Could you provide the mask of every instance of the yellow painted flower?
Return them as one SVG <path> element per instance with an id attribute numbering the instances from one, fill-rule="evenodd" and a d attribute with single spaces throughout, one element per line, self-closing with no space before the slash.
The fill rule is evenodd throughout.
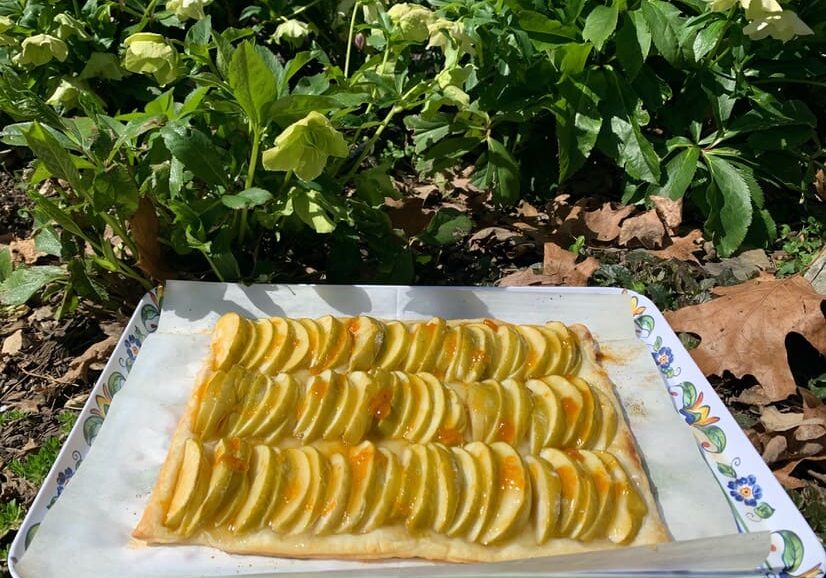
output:
<path id="1" fill-rule="evenodd" d="M 643 314 L 647 308 L 644 306 L 640 306 L 639 301 L 637 296 L 631 296 L 631 303 L 632 317 L 636 317 Z"/>
<path id="2" fill-rule="evenodd" d="M 795 12 L 788 10 L 784 10 L 778 13 L 771 13 L 756 19 L 751 22 L 744 28 L 744 32 L 754 40 L 759 40 L 770 37 L 780 40 L 784 43 L 798 36 L 810 35 L 814 34 L 813 30 L 802 21 Z"/>

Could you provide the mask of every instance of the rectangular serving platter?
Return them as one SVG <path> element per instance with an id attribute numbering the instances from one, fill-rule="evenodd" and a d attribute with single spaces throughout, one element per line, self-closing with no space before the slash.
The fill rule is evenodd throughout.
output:
<path id="1" fill-rule="evenodd" d="M 551 287 L 548 291 L 568 293 L 624 293 L 631 297 L 636 335 L 650 350 L 677 411 L 695 436 L 702 455 L 727 499 L 740 532 L 771 532 L 771 552 L 762 569 L 765 576 L 797 578 L 823 576 L 826 571 L 826 553 L 814 533 L 696 365 L 657 307 L 644 296 L 621 288 L 567 288 Z M 104 421 L 114 397 L 124 384 L 145 339 L 158 328 L 162 288 L 148 293 L 138 304 L 57 459 L 26 516 L 10 549 L 8 563 L 12 577 L 21 578 L 14 568 L 37 531 L 38 527 L 82 463 Z M 465 289 L 458 287 L 440 287 L 431 289 L 444 293 L 445 299 Z M 486 289 L 492 291 L 539 291 L 543 289 L 533 288 Z"/>

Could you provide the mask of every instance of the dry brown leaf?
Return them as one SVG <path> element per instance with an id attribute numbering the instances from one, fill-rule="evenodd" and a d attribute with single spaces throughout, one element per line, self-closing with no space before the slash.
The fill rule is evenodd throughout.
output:
<path id="1" fill-rule="evenodd" d="M 610 242 L 616 239 L 620 234 L 620 226 L 621 222 L 632 214 L 636 209 L 632 206 L 622 206 L 616 209 L 613 208 L 610 202 L 605 202 L 602 207 L 593 211 L 589 211 L 585 213 L 584 220 L 587 227 L 592 233 L 596 240 L 606 242 Z"/>
<path id="2" fill-rule="evenodd" d="M 663 249 L 649 252 L 653 255 L 665 260 L 672 259 L 682 261 L 689 261 L 700 264 L 694 253 L 702 250 L 702 231 L 695 229 L 683 237 L 675 237 L 671 239 L 672 243 Z"/>
<path id="3" fill-rule="evenodd" d="M 427 226 L 432 218 L 433 212 L 424 209 L 425 199 L 418 197 L 405 197 L 400 200 L 386 199 L 387 210 L 386 211 L 394 228 L 403 230 L 409 236 L 414 236 L 423 231 Z"/>
<path id="4" fill-rule="evenodd" d="M 19 329 L 4 339 L 0 353 L 7 355 L 16 355 L 24 347 L 25 343 L 22 329 Z"/>
<path id="5" fill-rule="evenodd" d="M 117 343 L 117 336 L 110 336 L 101 341 L 90 346 L 84 353 L 72 360 L 66 373 L 62 376 L 61 381 L 70 383 L 83 382 L 87 381 L 87 373 L 90 366 L 94 363 L 105 362 Z"/>
<path id="6" fill-rule="evenodd" d="M 653 205 L 656 212 L 668 230 L 669 234 L 673 234 L 682 222 L 682 217 L 683 199 L 674 200 L 667 197 L 653 195 L 649 197 Z"/>
<path id="7" fill-rule="evenodd" d="M 149 198 L 143 196 L 139 201 L 138 208 L 130 219 L 130 227 L 132 235 L 139 252 L 137 264 L 139 268 L 152 278 L 159 281 L 164 281 L 169 278 L 171 274 L 166 265 L 159 240 L 160 226 L 154 206 Z"/>
<path id="8" fill-rule="evenodd" d="M 803 413 L 783 413 L 773 406 L 764 407 L 760 419 L 760 420 L 769 432 L 783 432 L 798 427 L 803 421 Z"/>
<path id="9" fill-rule="evenodd" d="M 549 242 L 544 244 L 543 272 L 545 276 L 554 279 L 553 285 L 585 286 L 589 278 L 599 267 L 599 262 L 592 257 L 587 257 L 582 263 L 577 263 L 577 255 L 564 249 L 557 244 Z"/>
<path id="10" fill-rule="evenodd" d="M 666 313 L 666 318 L 675 331 L 690 332 L 700 336 L 701 344 L 690 352 L 705 375 L 722 375 L 726 369 L 739 379 L 747 374 L 753 375 L 762 386 L 766 396 L 773 401 L 782 400 L 795 393 L 796 385 L 787 361 L 785 338 L 792 331 L 802 334 L 820 353 L 826 354 L 826 327 L 822 305 L 826 297 L 815 292 L 809 283 L 799 276 L 778 280 L 768 274 L 751 281 L 730 287 L 719 287 L 713 290 L 719 297 L 709 302 Z"/>
<path id="11" fill-rule="evenodd" d="M 816 174 L 814 183 L 816 192 L 820 199 L 826 202 L 826 174 L 823 169 L 818 169 Z"/>
<path id="12" fill-rule="evenodd" d="M 802 442 L 817 440 L 826 435 L 826 424 L 821 423 L 817 420 L 806 420 L 795 430 L 794 435 L 795 440 Z"/>
<path id="13" fill-rule="evenodd" d="M 535 218 L 540 215 L 540 211 L 527 201 L 522 200 L 517 208 L 517 215 L 521 217 L 530 218 Z"/>
<path id="14" fill-rule="evenodd" d="M 17 240 L 12 240 L 9 244 L 9 248 L 13 256 L 16 256 L 16 260 L 22 261 L 27 264 L 33 264 L 41 257 L 45 256 L 46 252 L 37 251 L 35 241 L 32 237 L 31 239 Z"/>
<path id="15" fill-rule="evenodd" d="M 779 435 L 770 438 L 762 452 L 762 458 L 768 465 L 776 462 L 783 458 L 784 455 L 788 446 L 788 443 L 785 437 Z"/>
<path id="16" fill-rule="evenodd" d="M 773 472 L 775 476 L 785 489 L 799 489 L 805 487 L 806 483 L 793 475 L 794 470 L 803 462 L 818 462 L 826 460 L 826 455 L 812 456 L 793 460 L 781 468 Z"/>
<path id="17" fill-rule="evenodd" d="M 502 287 L 534 286 L 539 285 L 555 285 L 555 279 L 552 277 L 535 273 L 531 268 L 527 268 L 508 275 L 498 280 L 496 285 Z"/>
<path id="18" fill-rule="evenodd" d="M 647 249 L 653 249 L 662 247 L 666 232 L 662 222 L 656 212 L 653 209 L 634 217 L 628 218 L 622 223 L 619 238 L 620 245 L 626 246 L 637 242 Z"/>

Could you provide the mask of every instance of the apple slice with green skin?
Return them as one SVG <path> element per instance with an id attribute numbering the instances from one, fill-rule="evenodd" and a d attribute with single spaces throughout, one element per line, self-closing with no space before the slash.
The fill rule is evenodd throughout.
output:
<path id="1" fill-rule="evenodd" d="M 532 494 L 529 475 L 521 458 L 514 448 L 505 442 L 497 442 L 491 445 L 491 450 L 497 465 L 498 479 L 496 486 L 498 497 L 495 509 L 479 540 L 485 546 L 508 538 L 519 532 L 527 523 L 531 512 Z"/>
<path id="2" fill-rule="evenodd" d="M 553 448 L 545 448 L 539 453 L 542 459 L 548 462 L 560 479 L 560 513 L 557 528 L 557 535 L 569 537 L 572 531 L 579 522 L 585 511 L 585 503 L 588 499 L 588 489 L 584 480 L 585 476 L 578 465 L 563 451 Z"/>
<path id="3" fill-rule="evenodd" d="M 519 445 L 527 433 L 533 409 L 533 402 L 528 390 L 520 383 L 509 379 L 502 382 L 502 386 L 506 402 L 508 423 L 500 424 L 498 439 L 514 446 Z"/>
<path id="4" fill-rule="evenodd" d="M 342 375 L 327 369 L 322 374 L 313 377 L 304 395 L 302 410 L 299 416 L 294 429 L 294 436 L 306 444 L 319 439 L 334 412 L 342 387 Z"/>
<path id="5" fill-rule="evenodd" d="M 465 325 L 461 327 L 459 334 L 458 345 L 456 352 L 446 374 L 445 381 L 455 381 L 467 382 L 479 381 L 473 373 L 476 368 L 475 361 L 480 357 L 479 346 L 476 341 L 477 337 L 470 327 Z"/>
<path id="6" fill-rule="evenodd" d="M 385 324 L 384 341 L 380 352 L 375 362 L 375 367 L 390 371 L 401 369 L 409 348 L 409 337 L 407 325 L 398 321 L 390 321 Z"/>
<path id="7" fill-rule="evenodd" d="M 373 367 L 374 361 L 382 348 L 384 337 L 384 326 L 376 320 L 367 316 L 360 316 L 351 320 L 347 327 L 352 336 L 352 348 L 347 371 L 367 370 Z"/>
<path id="8" fill-rule="evenodd" d="M 337 533 L 351 533 L 360 523 L 364 515 L 376 494 L 380 467 L 378 463 L 382 458 L 377 458 L 378 451 L 375 445 L 366 441 L 352 448 L 348 457 L 353 480 L 352 488 L 342 520 L 336 530 Z"/>
<path id="9" fill-rule="evenodd" d="M 351 345 L 351 340 L 352 336 L 343 323 L 338 319 L 330 315 L 327 315 L 320 318 L 317 322 L 320 329 L 320 333 L 326 335 L 327 338 L 325 346 L 318 356 L 310 370 L 313 373 L 319 373 L 325 370 L 337 367 L 343 364 L 345 360 L 349 358 Z"/>
<path id="10" fill-rule="evenodd" d="M 200 393 L 200 402 L 194 422 L 191 427 L 193 432 L 200 434 L 206 438 L 212 437 L 221 419 L 233 409 L 236 401 L 234 383 L 227 378 L 227 373 L 220 371 L 212 375 L 204 385 Z"/>
<path id="11" fill-rule="evenodd" d="M 280 488 L 280 494 L 276 497 L 277 503 L 273 511 L 270 527 L 274 531 L 282 534 L 288 532 L 292 527 L 293 522 L 300 516 L 304 509 L 313 482 L 311 478 L 312 472 L 309 457 L 301 448 L 291 448 L 281 451 L 286 465 L 286 472 Z"/>
<path id="12" fill-rule="evenodd" d="M 601 409 L 602 422 L 599 430 L 599 434 L 594 441 L 594 448 L 603 450 L 609 447 L 613 441 L 618 427 L 618 419 L 616 410 L 612 401 L 607 395 L 598 389 L 594 388 L 593 389 Z"/>
<path id="13" fill-rule="evenodd" d="M 558 334 L 552 327 L 544 326 L 536 326 L 537 330 L 541 332 L 545 338 L 550 355 L 549 354 L 548 362 L 541 375 L 565 375 L 565 369 L 567 369 L 567 361 L 569 356 L 564 353 L 562 344 Z"/>
<path id="14" fill-rule="evenodd" d="M 461 480 L 458 475 L 452 452 L 442 444 L 435 443 L 425 446 L 433 465 L 435 482 L 430 499 L 435 498 L 436 503 L 432 526 L 434 532 L 445 533 L 451 527 L 456 515 L 460 494 L 460 488 L 459 484 Z"/>
<path id="15" fill-rule="evenodd" d="M 500 356 L 499 345 L 497 335 L 498 325 L 489 320 L 479 323 L 474 323 L 470 325 L 479 336 L 477 342 L 481 343 L 484 357 L 483 364 L 478 379 L 490 378 L 500 363 Z"/>
<path id="16" fill-rule="evenodd" d="M 481 478 L 481 469 L 474 457 L 461 447 L 450 448 L 455 462 L 460 491 L 457 501 L 457 508 L 452 523 L 446 532 L 448 536 L 455 537 L 466 533 L 478 514 L 483 495 L 483 484 Z"/>
<path id="17" fill-rule="evenodd" d="M 264 420 L 271 409 L 272 402 L 276 393 L 272 383 L 267 377 L 259 373 L 249 373 L 249 385 L 244 387 L 247 392 L 244 398 L 244 402 L 239 411 L 236 419 L 229 430 L 230 435 L 245 437 L 249 436 L 250 432 L 255 431 Z"/>
<path id="18" fill-rule="evenodd" d="M 406 494 L 409 499 L 407 503 L 408 510 L 405 520 L 405 526 L 411 535 L 419 534 L 432 526 L 436 511 L 433 490 L 436 485 L 436 478 L 435 465 L 427 450 L 427 446 L 420 444 L 409 445 L 410 458 L 406 466 L 404 474 L 405 484 L 408 488 Z"/>
<path id="19" fill-rule="evenodd" d="M 428 330 L 426 321 L 413 324 L 410 330 L 410 342 L 408 351 L 402 364 L 402 370 L 409 373 L 414 373 L 419 371 L 424 360 L 430 348 L 433 336 L 432 330 Z"/>
<path id="20" fill-rule="evenodd" d="M 330 417 L 326 427 L 322 432 L 321 437 L 326 440 L 334 440 L 341 439 L 345 431 L 351 417 L 357 409 L 358 394 L 357 396 L 356 386 L 351 378 L 352 374 L 347 374 L 341 381 L 340 389 Z"/>
<path id="21" fill-rule="evenodd" d="M 518 325 L 517 329 L 524 339 L 527 345 L 527 353 L 525 361 L 525 371 L 524 375 L 525 379 L 537 377 L 544 375 L 551 353 L 545 336 L 537 327 L 529 325 Z"/>
<path id="22" fill-rule="evenodd" d="M 390 451 L 385 448 L 379 448 L 378 452 L 383 457 L 378 461 L 382 466 L 377 478 L 379 486 L 377 489 L 379 493 L 376 499 L 368 508 L 358 526 L 358 531 L 364 533 L 372 531 L 383 526 L 392 514 L 395 502 L 402 484 L 402 468 L 397 457 Z"/>
<path id="23" fill-rule="evenodd" d="M 311 446 L 301 447 L 302 452 L 306 454 L 310 468 L 310 484 L 307 490 L 307 497 L 301 512 L 293 521 L 287 533 L 291 535 L 298 534 L 306 531 L 315 524 L 320 515 L 325 503 L 326 489 L 329 465 L 326 458 L 315 448 Z"/>
<path id="24" fill-rule="evenodd" d="M 411 419 L 405 423 L 402 429 L 401 436 L 411 442 L 416 443 L 420 442 L 430 422 L 432 404 L 431 393 L 428 383 L 416 374 L 407 374 L 411 385 L 410 391 L 412 392 L 412 404 Z"/>
<path id="25" fill-rule="evenodd" d="M 602 422 L 601 407 L 593 392 L 592 388 L 583 380 L 577 377 L 571 377 L 569 380 L 571 384 L 579 390 L 582 396 L 583 402 L 579 423 L 580 424 L 577 436 L 573 443 L 574 447 L 581 448 L 591 448 L 599 434 L 599 429 Z"/>
<path id="26" fill-rule="evenodd" d="M 580 451 L 575 454 L 576 459 L 589 474 L 594 486 L 597 497 L 597 510 L 595 518 L 590 527 L 584 529 L 579 539 L 583 541 L 588 541 L 604 537 L 608 525 L 616 510 L 616 498 L 614 494 L 614 486 L 612 477 L 605 465 L 592 451 Z"/>
<path id="27" fill-rule="evenodd" d="M 428 443 L 436 436 L 437 432 L 445 417 L 446 409 L 446 395 L 445 388 L 437 378 L 431 374 L 427 373 L 421 373 L 416 376 L 427 385 L 430 396 L 427 421 L 424 430 L 417 439 L 420 443 Z"/>
<path id="28" fill-rule="evenodd" d="M 445 404 L 446 408 L 444 417 L 441 424 L 436 431 L 436 440 L 448 446 L 461 445 L 465 440 L 465 431 L 467 427 L 467 417 L 464 405 L 455 391 L 448 386 L 445 386 L 445 391 L 446 397 Z"/>
<path id="29" fill-rule="evenodd" d="M 316 366 L 321 360 L 327 347 L 329 336 L 320 326 L 316 320 L 306 318 L 302 318 L 298 320 L 307 332 L 309 347 L 308 357 L 305 363 L 299 369 L 310 369 Z"/>
<path id="30" fill-rule="evenodd" d="M 470 324 L 466 327 L 469 338 L 468 343 L 471 344 L 466 366 L 463 373 L 463 380 L 467 382 L 475 382 L 484 378 L 488 373 L 488 367 L 494 356 L 495 344 L 494 333 L 490 328 L 482 324 Z"/>
<path id="31" fill-rule="evenodd" d="M 492 380 L 486 380 L 479 383 L 469 385 L 467 391 L 467 402 L 471 424 L 471 436 L 473 440 L 491 443 L 496 440 L 498 425 L 504 418 L 504 393 L 499 382 Z"/>
<path id="32" fill-rule="evenodd" d="M 259 372 L 269 375 L 273 375 L 279 372 L 287 359 L 291 356 L 292 350 L 292 344 L 294 340 L 293 327 L 285 318 L 275 317 L 268 320 L 272 332 L 272 336 L 267 351 L 260 359 L 257 364 L 251 367 L 257 367 Z"/>
<path id="33" fill-rule="evenodd" d="M 392 374 L 386 371 L 379 369 L 373 369 L 368 374 L 374 383 L 375 390 L 372 397 L 368 401 L 367 411 L 371 419 L 376 423 L 389 418 L 393 412 L 393 403 L 398 401 L 397 396 L 399 390 L 396 385 L 396 381 Z"/>
<path id="34" fill-rule="evenodd" d="M 585 533 L 592 525 L 596 518 L 599 502 L 594 481 L 588 469 L 582 465 L 582 453 L 578 450 L 569 449 L 564 452 L 570 457 L 579 470 L 582 484 L 582 492 L 577 515 L 578 519 L 570 531 L 569 536 L 575 539 L 581 539 Z"/>
<path id="35" fill-rule="evenodd" d="M 578 342 L 575 335 L 563 323 L 556 321 L 545 323 L 546 328 L 554 332 L 557 336 L 561 346 L 560 350 L 559 371 L 559 375 L 568 375 L 576 373 L 580 362 L 580 355 Z"/>
<path id="36" fill-rule="evenodd" d="M 312 353 L 310 336 L 307 327 L 300 320 L 286 319 L 289 329 L 289 337 L 283 348 L 288 352 L 288 356 L 284 360 L 279 366 L 273 365 L 272 372 L 290 372 L 308 367 Z"/>
<path id="37" fill-rule="evenodd" d="M 265 437 L 270 444 L 281 438 L 279 432 L 286 432 L 291 430 L 295 419 L 294 411 L 299 395 L 300 387 L 289 374 L 279 374 L 270 380 L 271 384 L 271 392 L 262 410 L 263 418 L 255 429 L 250 432 L 250 437 Z"/>
<path id="38" fill-rule="evenodd" d="M 615 511 L 608 524 L 606 535 L 613 542 L 619 544 L 626 544 L 632 541 L 637 534 L 648 511 L 646 504 L 640 496 L 634 484 L 616 458 L 607 452 L 593 452 L 602 461 L 611 475 L 613 482 L 613 488 L 615 500 Z"/>
<path id="39" fill-rule="evenodd" d="M 320 515 L 313 530 L 316 535 L 324 535 L 332 533 L 340 524 L 345 513 L 353 482 L 349 462 L 343 454 L 335 453 L 328 458 L 329 464 L 329 478 L 326 489 L 326 494 Z"/>
<path id="40" fill-rule="evenodd" d="M 554 535 L 560 515 L 560 503 L 561 481 L 548 462 L 540 458 L 532 456 L 525 456 L 525 462 L 531 479 L 534 526 L 534 533 L 537 546 L 545 543 Z"/>
<path id="41" fill-rule="evenodd" d="M 273 339 L 275 332 L 273 325 L 269 319 L 259 319 L 252 322 L 252 336 L 249 346 L 245 352 L 244 357 L 239 361 L 239 365 L 249 369 L 258 369 L 258 364 L 272 351 Z"/>
<path id="42" fill-rule="evenodd" d="M 202 446 L 196 441 L 192 439 L 187 439 L 184 444 L 183 452 L 172 497 L 163 522 L 164 526 L 174 529 L 180 526 L 187 511 L 195 504 L 200 503 L 200 497 L 205 493 L 209 476 L 209 465 L 204 455 Z"/>
<path id="43" fill-rule="evenodd" d="M 252 324 L 246 319 L 235 313 L 226 313 L 219 318 L 213 330 L 211 346 L 212 369 L 217 370 L 225 369 L 237 363 L 249 343 L 252 332 Z"/>
<path id="44" fill-rule="evenodd" d="M 352 412 L 343 416 L 346 420 L 342 438 L 344 442 L 350 445 L 354 445 L 362 441 L 371 427 L 373 422 L 370 405 L 378 390 L 377 382 L 365 372 L 358 371 L 348 374 L 346 379 L 355 397 L 354 408 Z"/>
<path id="45" fill-rule="evenodd" d="M 239 413 L 241 402 L 245 397 L 248 390 L 258 373 L 246 371 L 243 367 L 236 365 L 227 371 L 223 387 L 230 388 L 234 391 L 227 405 L 215 408 L 217 411 L 208 417 L 204 433 L 201 435 L 206 439 L 212 439 L 225 436 L 230 432 L 240 417 Z"/>
<path id="46" fill-rule="evenodd" d="M 464 328 L 460 325 L 455 326 L 448 326 L 445 331 L 441 349 L 437 355 L 434 370 L 431 372 L 445 381 L 455 381 L 456 377 L 451 372 L 451 368 L 455 363 L 460 350 L 461 344 L 464 339 Z"/>
<path id="47" fill-rule="evenodd" d="M 498 464 L 489 445 L 476 441 L 465 446 L 465 450 L 471 455 L 476 462 L 479 475 L 479 489 L 481 496 L 474 518 L 467 532 L 466 537 L 471 542 L 478 542 L 489 525 L 497 509 L 500 492 L 498 485 L 499 481 Z"/>
<path id="48" fill-rule="evenodd" d="M 526 386 L 533 396 L 533 411 L 531 417 L 529 436 L 530 453 L 537 454 L 543 447 L 559 447 L 565 434 L 564 428 L 565 424 L 561 402 L 550 386 L 545 381 L 536 379 L 527 381 Z"/>
<path id="49" fill-rule="evenodd" d="M 513 372 L 514 368 L 523 365 L 525 353 L 522 339 L 512 326 L 508 325 L 500 325 L 496 331 L 497 364 L 492 369 L 489 373 L 493 379 L 500 381 L 513 376 Z"/>
<path id="50" fill-rule="evenodd" d="M 392 384 L 393 394 L 390 404 L 390 410 L 378 421 L 377 430 L 383 438 L 394 439 L 397 437 L 397 432 L 401 432 L 402 424 L 407 420 L 412 409 L 412 395 L 410 391 L 411 385 L 406 373 L 393 371 L 388 374 Z"/>
<path id="51" fill-rule="evenodd" d="M 444 319 L 438 317 L 434 317 L 422 327 L 422 331 L 426 333 L 428 345 L 420 364 L 415 370 L 418 372 L 430 372 L 434 371 L 438 357 L 441 352 L 447 329 L 446 323 Z"/>
<path id="52" fill-rule="evenodd" d="M 279 450 L 263 445 L 257 445 L 252 450 L 248 478 L 250 482 L 249 490 L 243 503 L 237 512 L 231 525 L 231 530 L 236 534 L 259 529 L 263 526 L 264 521 L 269 519 L 274 508 L 282 479 Z"/>
<path id="53" fill-rule="evenodd" d="M 543 380 L 548 384 L 560 400 L 565 424 L 564 430 L 565 434 L 557 447 L 568 448 L 573 447 L 580 434 L 580 430 L 582 427 L 582 409 L 585 402 L 581 392 L 566 378 L 559 376 L 546 376 Z"/>

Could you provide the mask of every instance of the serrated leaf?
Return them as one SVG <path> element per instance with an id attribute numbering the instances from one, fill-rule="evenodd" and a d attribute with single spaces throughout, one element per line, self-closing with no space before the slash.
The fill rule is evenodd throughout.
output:
<path id="1" fill-rule="evenodd" d="M 282 97 L 270 104 L 267 108 L 265 118 L 271 120 L 281 127 L 285 127 L 305 117 L 311 112 L 317 112 L 323 114 L 341 108 L 339 101 L 332 97 L 321 95 L 302 95 L 295 94 Z"/>
<path id="2" fill-rule="evenodd" d="M 185 36 L 184 45 L 186 51 L 201 55 L 204 53 L 203 48 L 209 44 L 209 40 L 212 34 L 211 19 L 209 14 L 197 21 L 194 25 L 190 27 Z"/>
<path id="3" fill-rule="evenodd" d="M 35 237 L 35 248 L 49 255 L 60 257 L 62 253 L 62 245 L 59 237 L 52 227 L 46 226 L 39 231 Z"/>
<path id="4" fill-rule="evenodd" d="M 265 204 L 273 198 L 272 194 L 268 191 L 257 187 L 252 187 L 242 191 L 234 195 L 230 194 L 221 196 L 221 203 L 232 209 L 238 209 L 249 208 Z"/>
<path id="5" fill-rule="evenodd" d="M 651 34 L 646 22 L 640 11 L 632 11 L 627 14 L 623 24 L 616 36 L 616 53 L 619 61 L 628 76 L 629 80 L 633 80 L 637 75 L 642 67 L 649 53 L 651 42 Z"/>
<path id="6" fill-rule="evenodd" d="M 372 207 L 379 207 L 384 205 L 386 196 L 395 199 L 400 199 L 400 194 L 396 189 L 391 178 L 388 174 L 388 166 L 384 164 L 360 172 L 355 178 L 356 194 Z"/>
<path id="7" fill-rule="evenodd" d="M 223 170 L 228 153 L 216 146 L 206 134 L 194 128 L 188 131 L 184 126 L 169 124 L 161 130 L 161 135 L 167 148 L 173 156 L 182 162 L 184 166 L 196 176 L 211 185 L 226 185 L 227 177 Z"/>
<path id="8" fill-rule="evenodd" d="M 93 183 L 93 205 L 96 211 L 104 212 L 114 207 L 122 217 L 130 217 L 137 209 L 139 195 L 136 183 L 123 166 L 116 165 L 106 171 L 98 173 L 95 177 Z"/>
<path id="9" fill-rule="evenodd" d="M 254 126 L 262 126 L 265 108 L 277 97 L 276 77 L 264 58 L 250 41 L 245 41 L 238 46 L 233 53 L 228 68 L 228 80 L 234 96 L 245 112 Z"/>
<path id="10" fill-rule="evenodd" d="M 560 181 L 563 181 L 583 166 L 595 145 L 602 126 L 603 119 L 598 108 L 599 96 L 587 86 L 587 77 L 585 84 L 570 80 L 560 85 L 560 92 L 564 98 L 562 106 L 555 110 L 557 125 L 557 137 L 559 144 L 559 159 Z"/>
<path id="11" fill-rule="evenodd" d="M 66 231 L 85 239 L 85 234 L 79 226 L 74 221 L 71 215 L 51 200 L 35 192 L 33 196 L 38 210 L 49 219 L 60 226 Z"/>
<path id="12" fill-rule="evenodd" d="M 34 121 L 30 127 L 23 133 L 28 146 L 39 160 L 44 164 L 51 174 L 68 182 L 75 191 L 82 194 L 85 189 L 82 182 L 80 174 L 68 152 L 49 131 L 45 130 L 39 122 Z"/>
<path id="13" fill-rule="evenodd" d="M 728 257 L 742 244 L 752 220 L 753 209 L 749 187 L 743 175 L 733 164 L 717 156 L 706 153 L 705 158 L 713 181 L 718 189 L 720 197 L 716 207 L 712 204 L 712 210 L 717 209 L 717 214 L 712 216 L 711 223 L 716 224 L 715 241 L 719 254 L 723 257 Z"/>
<path id="14" fill-rule="evenodd" d="M 676 200 L 682 198 L 693 180 L 698 164 L 700 153 L 700 149 L 695 146 L 691 146 L 684 149 L 672 159 L 667 164 L 665 168 L 667 176 L 667 181 L 662 187 L 656 186 L 649 189 L 649 195 L 654 195 L 667 197 Z"/>
<path id="15" fill-rule="evenodd" d="M 610 6 L 598 5 L 588 14 L 582 33 L 583 40 L 592 42 L 598 51 L 601 51 L 603 46 L 607 40 L 614 32 L 617 26 L 618 14 L 618 9 L 615 3 Z"/>
<path id="16" fill-rule="evenodd" d="M 49 284 L 66 276 L 66 272 L 63 268 L 55 266 L 34 266 L 14 270 L 0 285 L 0 304 L 15 306 L 24 304 L 36 293 Z"/>
<path id="17" fill-rule="evenodd" d="M 653 42 L 659 53 L 671 64 L 675 66 L 679 64 L 681 54 L 680 39 L 680 28 L 684 25 L 678 9 L 670 3 L 662 0 L 643 0 L 641 8 L 651 34 Z"/>
<path id="18" fill-rule="evenodd" d="M 418 236 L 421 241 L 434 246 L 443 247 L 456 243 L 466 236 L 473 229 L 473 221 L 464 213 L 452 208 L 442 208 L 434 214 L 426 229 Z"/>
<path id="19" fill-rule="evenodd" d="M 727 25 L 727 21 L 723 20 L 716 20 L 698 31 L 693 43 L 693 50 L 695 59 L 698 63 L 717 45 L 726 29 Z"/>
<path id="20" fill-rule="evenodd" d="M 493 169 L 493 200 L 498 203 L 507 204 L 516 203 L 520 197 L 520 180 L 519 165 L 510 152 L 502 143 L 492 137 L 488 137 L 488 158 L 489 170 Z"/>

